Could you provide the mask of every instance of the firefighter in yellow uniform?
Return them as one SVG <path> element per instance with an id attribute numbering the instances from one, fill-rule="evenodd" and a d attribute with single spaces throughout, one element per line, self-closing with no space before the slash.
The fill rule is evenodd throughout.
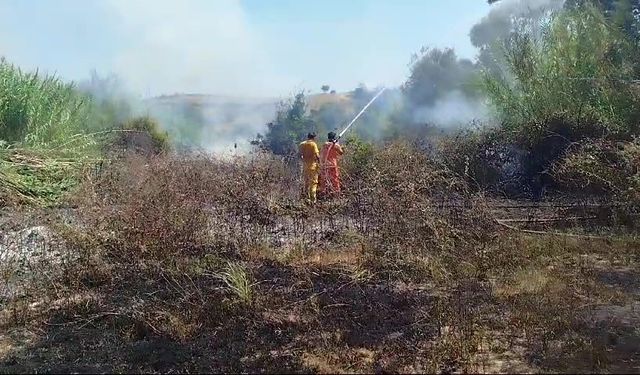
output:
<path id="1" fill-rule="evenodd" d="M 300 143 L 299 150 L 303 163 L 304 193 L 308 202 L 312 203 L 316 203 L 316 197 L 318 184 L 319 166 L 319 150 L 315 141 L 316 135 L 315 133 L 309 133 L 306 141 Z"/>

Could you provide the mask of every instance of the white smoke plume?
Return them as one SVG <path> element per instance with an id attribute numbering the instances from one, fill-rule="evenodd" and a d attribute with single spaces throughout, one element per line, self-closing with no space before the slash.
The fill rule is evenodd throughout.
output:
<path id="1" fill-rule="evenodd" d="M 167 93 L 214 93 L 218 95 L 235 95 L 274 96 L 273 87 L 281 87 L 287 79 L 276 74 L 257 32 L 253 31 L 238 0 L 194 0 L 186 1 L 164 0 L 108 0 L 107 4 L 118 19 L 121 26 L 124 46 L 113 61 L 114 71 L 138 91 L 149 90 L 152 94 Z"/>
<path id="2" fill-rule="evenodd" d="M 129 95 L 134 113 L 157 115 L 169 130 L 183 130 L 191 126 L 190 132 L 197 145 L 212 150 L 229 150 L 237 143 L 239 148 L 258 132 L 264 132 L 266 123 L 274 118 L 277 101 L 288 93 L 277 91 L 287 86 L 289 92 L 300 83 L 283 73 L 272 62 L 262 34 L 254 29 L 241 0 L 102 0 L 96 1 L 58 0 L 52 14 L 38 14 L 37 0 L 6 0 L 0 3 L 0 53 L 26 69 L 36 69 L 44 61 L 51 71 L 60 73 L 63 77 L 78 80 L 86 77 L 86 71 L 80 71 L 80 67 L 93 66 L 102 74 L 116 73 Z M 445 95 L 429 108 L 419 108 L 407 114 L 417 120 L 450 124 L 485 115 L 482 105 L 473 101 L 464 101 L 459 93 L 453 92 Z M 492 6 L 489 14 L 480 21 L 471 34 L 472 38 L 493 38 L 492 32 L 501 29 L 511 17 L 550 7 L 560 7 L 563 0 L 503 0 Z M 141 101 L 140 94 L 146 98 L 173 93 L 217 94 L 223 97 L 205 99 L 203 105 L 193 105 L 188 98 L 175 98 L 175 103 L 168 103 L 167 98 Z M 31 32 L 29 22 L 50 23 L 51 35 Z M 32 47 L 45 43 L 56 44 L 60 53 L 46 53 Z M 64 55 L 77 55 L 77 66 L 58 57 Z M 191 119 L 181 119 L 182 113 L 200 112 Z M 115 35 L 119 36 L 117 43 L 100 35 Z M 88 55 L 85 51 L 96 50 L 98 55 Z M 245 100 L 247 96 L 257 97 L 256 101 Z M 343 82 L 330 82 L 339 87 Z M 30 11 L 32 18 L 24 17 Z"/>
<path id="3" fill-rule="evenodd" d="M 471 43 L 477 47 L 487 46 L 499 41 L 508 36 L 512 29 L 515 20 L 519 18 L 523 18 L 535 20 L 545 17 L 548 12 L 558 10 L 563 7 L 565 0 L 502 0 L 492 5 L 491 9 L 488 14 L 481 19 L 470 31 Z"/>
<path id="4" fill-rule="evenodd" d="M 451 129 L 464 127 L 473 122 L 485 123 L 491 119 L 490 110 L 484 101 L 479 99 L 471 99 L 459 91 L 452 91 L 435 102 L 433 106 L 413 108 L 413 122 L 417 124 L 431 124 L 439 127 Z"/>
<path id="5" fill-rule="evenodd" d="M 564 4 L 565 0 L 502 0 L 493 5 L 489 13 L 484 19 L 490 20 L 493 19 L 523 16 L 527 16 L 528 17 L 548 10 L 561 9 Z"/>
<path id="6" fill-rule="evenodd" d="M 202 148 L 207 151 L 219 154 L 238 153 L 243 153 L 250 150 L 250 142 L 259 132 L 264 132 L 265 124 L 273 119 L 275 115 L 277 103 L 275 99 L 258 99 L 236 98 L 224 96 L 194 95 L 182 95 L 178 96 L 167 96 L 146 100 L 147 110 L 163 124 L 181 144 Z"/>
<path id="7" fill-rule="evenodd" d="M 147 101 L 147 108 L 168 130 L 187 143 L 217 153 L 247 151 L 249 142 L 275 115 L 278 92 L 274 92 L 274 87 L 281 87 L 288 78 L 277 75 L 267 54 L 261 47 L 264 43 L 252 28 L 238 0 L 195 0 L 185 1 L 163 0 L 109 0 L 109 5 L 122 22 L 123 33 L 131 36 L 131 40 L 114 61 L 114 69 L 135 91 L 153 95 L 159 93 L 185 93 L 216 94 L 216 96 L 176 96 Z"/>

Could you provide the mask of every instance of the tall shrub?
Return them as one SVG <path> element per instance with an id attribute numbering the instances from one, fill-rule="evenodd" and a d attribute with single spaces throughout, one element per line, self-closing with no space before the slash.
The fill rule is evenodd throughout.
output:
<path id="1" fill-rule="evenodd" d="M 635 132 L 640 113 L 638 109 L 638 96 L 631 82 L 634 78 L 635 55 L 633 46 L 623 32 L 609 23 L 601 11 L 591 5 L 554 13 L 544 26 L 541 34 L 534 33 L 532 28 L 521 27 L 505 45 L 506 68 L 502 74 L 486 73 L 484 77 L 484 88 L 507 130 L 513 131 L 532 143 L 536 143 L 556 129 L 549 129 L 550 119 L 566 119 L 568 129 L 562 129 L 567 138 L 579 138 L 597 133 L 610 133 L 621 135 Z"/>

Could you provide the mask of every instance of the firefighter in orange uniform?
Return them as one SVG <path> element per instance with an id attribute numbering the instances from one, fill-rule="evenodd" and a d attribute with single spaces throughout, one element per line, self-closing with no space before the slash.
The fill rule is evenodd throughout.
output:
<path id="1" fill-rule="evenodd" d="M 327 197 L 335 197 L 339 195 L 341 190 L 340 177 L 340 172 L 338 162 L 339 158 L 344 154 L 343 148 L 339 145 L 334 132 L 330 132 L 328 135 L 328 141 L 323 146 L 320 153 L 320 161 L 321 165 L 320 170 L 320 190 L 323 195 Z"/>

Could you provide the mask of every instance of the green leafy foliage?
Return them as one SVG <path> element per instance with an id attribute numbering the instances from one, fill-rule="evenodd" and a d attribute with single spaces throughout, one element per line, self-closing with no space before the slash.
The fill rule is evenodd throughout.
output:
<path id="1" fill-rule="evenodd" d="M 275 120 L 267 125 L 268 129 L 265 135 L 258 135 L 252 144 L 272 152 L 277 155 L 289 155 L 295 153 L 297 149 L 297 143 L 306 138 L 307 133 L 313 131 L 317 131 L 317 126 L 307 113 L 307 104 L 304 92 L 299 92 L 293 99 L 288 102 L 281 103 L 276 115 Z"/>
<path id="2" fill-rule="evenodd" d="M 116 77 L 101 78 L 95 72 L 90 80 L 77 87 L 71 83 L 66 83 L 54 76 L 25 72 L 2 59 L 0 63 L 0 205 L 17 204 L 54 205 L 60 203 L 63 196 L 78 184 L 85 167 L 101 159 L 104 142 L 112 139 L 115 133 L 120 140 L 131 139 L 122 135 L 144 133 L 150 149 L 156 151 L 168 149 L 169 141 L 167 134 L 159 130 L 158 123 L 147 117 L 127 121 L 132 115 L 133 109 L 121 92 Z"/>
<path id="3" fill-rule="evenodd" d="M 611 26 L 599 10 L 590 6 L 560 12 L 552 17 L 539 37 L 525 28 L 521 29 L 511 37 L 504 50 L 508 69 L 506 73 L 501 75 L 486 73 L 484 79 L 484 89 L 498 113 L 506 129 L 515 132 L 525 138 L 530 145 L 549 135 L 550 118 L 563 118 L 576 125 L 563 135 L 571 139 L 578 139 L 591 134 L 582 134 L 584 130 L 592 133 L 594 127 L 600 128 L 599 132 L 622 134 L 634 132 L 639 115 L 637 91 L 628 81 L 634 79 L 635 61 L 634 49 L 621 31 Z"/>
<path id="4" fill-rule="evenodd" d="M 89 99 L 75 90 L 73 85 L 65 83 L 56 77 L 43 75 L 37 72 L 27 73 L 3 60 L 0 63 L 0 139 L 6 142 L 42 147 L 59 143 L 80 132 L 87 118 Z"/>
<path id="5" fill-rule="evenodd" d="M 345 143 L 348 152 L 346 155 L 347 160 L 345 164 L 346 172 L 352 180 L 362 179 L 371 167 L 371 162 L 375 149 L 373 143 L 366 142 L 354 135 L 348 137 Z"/>
<path id="6" fill-rule="evenodd" d="M 414 55 L 410 75 L 403 87 L 403 91 L 410 103 L 414 105 L 425 106 L 430 106 L 450 92 L 458 90 L 472 97 L 474 91 L 473 86 L 469 84 L 477 72 L 474 63 L 466 59 L 458 59 L 453 49 L 449 48 L 443 50 L 435 48 L 423 48 L 419 54 Z"/>

